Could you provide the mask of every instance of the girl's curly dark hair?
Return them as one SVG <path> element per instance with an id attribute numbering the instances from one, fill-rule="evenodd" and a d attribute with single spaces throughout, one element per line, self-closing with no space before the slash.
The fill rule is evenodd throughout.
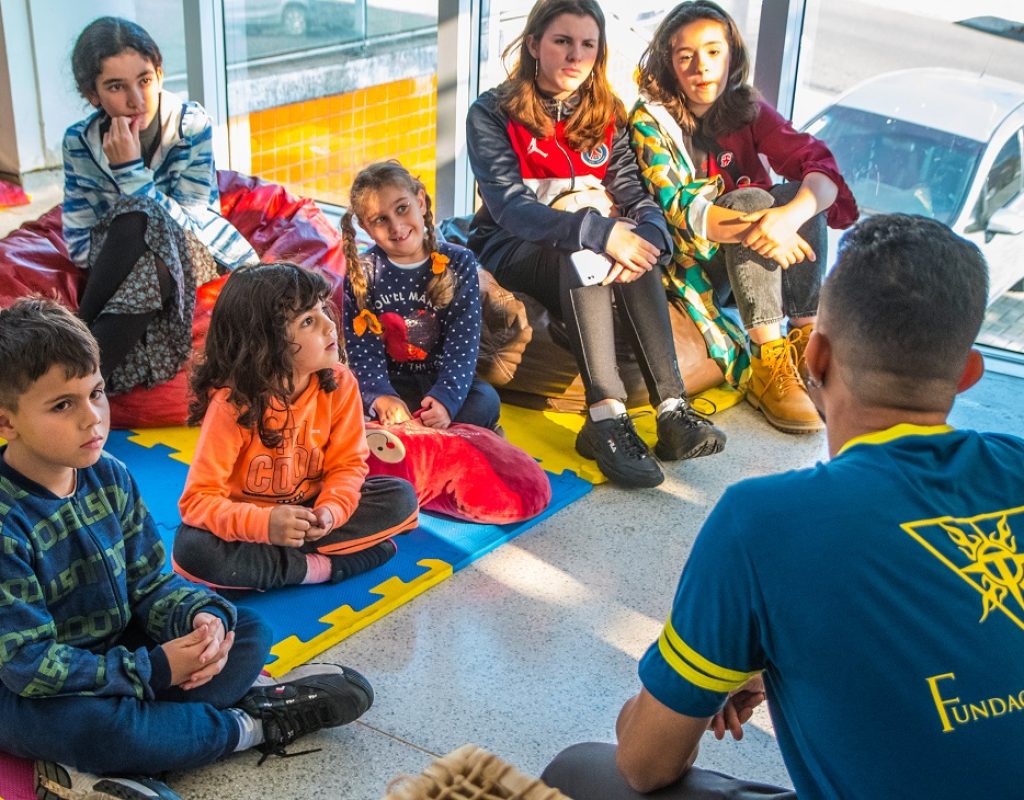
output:
<path id="1" fill-rule="evenodd" d="M 326 301 L 332 318 L 337 325 L 338 314 L 330 300 L 330 286 L 324 276 L 287 262 L 240 266 L 228 278 L 214 306 L 203 355 L 193 370 L 190 382 L 191 396 L 187 424 L 198 425 L 205 416 L 212 393 L 219 388 L 229 388 L 229 400 L 239 409 L 238 425 L 257 431 L 265 447 L 280 446 L 286 425 L 270 428 L 267 417 L 269 410 L 287 410 L 290 398 L 295 389 L 293 377 L 293 354 L 286 328 L 296 316 Z M 338 388 L 333 370 L 329 368 L 316 372 L 321 386 L 328 393 Z"/>

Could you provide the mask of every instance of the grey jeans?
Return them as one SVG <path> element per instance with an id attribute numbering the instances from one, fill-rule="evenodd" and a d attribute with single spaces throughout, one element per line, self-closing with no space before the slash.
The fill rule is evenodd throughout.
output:
<path id="1" fill-rule="evenodd" d="M 784 269 L 775 262 L 740 244 L 723 244 L 704 267 L 720 298 L 726 285 L 731 287 L 745 329 L 781 322 L 783 318 L 802 318 L 816 315 L 827 254 L 827 230 L 824 211 L 808 220 L 799 230 L 799 234 L 810 244 L 817 257 L 816 261 L 806 260 Z M 796 181 L 773 186 L 770 192 L 754 187 L 740 188 L 721 196 L 716 202 L 717 206 L 748 212 L 760 210 L 791 201 L 801 186 Z"/>
<path id="2" fill-rule="evenodd" d="M 590 742 L 574 745 L 561 752 L 545 769 L 540 778 L 548 785 L 559 790 L 574 800 L 796 800 L 796 793 L 792 790 L 735 778 L 715 772 L 692 767 L 678 782 L 649 794 L 638 793 L 625 782 L 615 763 L 615 744 Z"/>

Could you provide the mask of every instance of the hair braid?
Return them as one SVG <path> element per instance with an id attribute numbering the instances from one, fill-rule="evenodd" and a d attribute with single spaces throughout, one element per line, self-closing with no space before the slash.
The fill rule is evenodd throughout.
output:
<path id="1" fill-rule="evenodd" d="M 343 237 L 343 249 L 346 259 L 346 274 L 350 282 L 356 302 L 357 307 L 360 311 L 366 308 L 368 281 L 365 268 L 359 256 L 356 243 L 356 234 L 353 222 L 354 212 L 350 209 L 343 216 L 341 220 L 341 229 Z"/>
<path id="2" fill-rule="evenodd" d="M 451 303 L 455 293 L 455 281 L 451 270 L 446 264 L 441 274 L 433 275 L 427 286 L 427 297 L 430 303 L 437 309 L 445 308 Z M 416 181 L 425 197 L 424 232 L 428 253 L 432 255 L 438 251 L 437 239 L 434 227 L 432 205 L 431 200 L 420 181 Z"/>

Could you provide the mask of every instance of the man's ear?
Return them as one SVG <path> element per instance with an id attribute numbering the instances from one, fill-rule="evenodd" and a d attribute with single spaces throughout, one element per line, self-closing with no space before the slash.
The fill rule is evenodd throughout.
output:
<path id="1" fill-rule="evenodd" d="M 982 354 L 977 350 L 972 348 L 969 353 L 964 369 L 957 385 L 957 393 L 962 393 L 976 384 L 982 378 L 984 371 L 984 360 Z"/>
<path id="2" fill-rule="evenodd" d="M 816 328 L 811 334 L 804 355 L 806 361 L 809 377 L 823 383 L 828 371 L 831 360 L 831 344 L 826 335 Z"/>

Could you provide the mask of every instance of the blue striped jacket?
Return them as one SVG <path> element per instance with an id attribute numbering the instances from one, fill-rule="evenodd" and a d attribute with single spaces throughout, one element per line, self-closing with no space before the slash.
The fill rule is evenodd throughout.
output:
<path id="1" fill-rule="evenodd" d="M 152 198 L 183 228 L 195 234 L 221 266 L 230 269 L 259 259 L 245 238 L 221 215 L 212 146 L 212 130 L 210 120 L 202 106 L 193 102 L 183 102 L 174 94 L 162 91 L 160 143 L 149 168 L 139 159 L 112 168 L 103 150 L 100 128 L 106 114 L 100 110 L 67 129 L 63 146 L 65 181 L 63 216 L 63 235 L 73 261 L 80 267 L 87 268 L 92 227 L 108 213 L 119 197 L 132 195 Z"/>

